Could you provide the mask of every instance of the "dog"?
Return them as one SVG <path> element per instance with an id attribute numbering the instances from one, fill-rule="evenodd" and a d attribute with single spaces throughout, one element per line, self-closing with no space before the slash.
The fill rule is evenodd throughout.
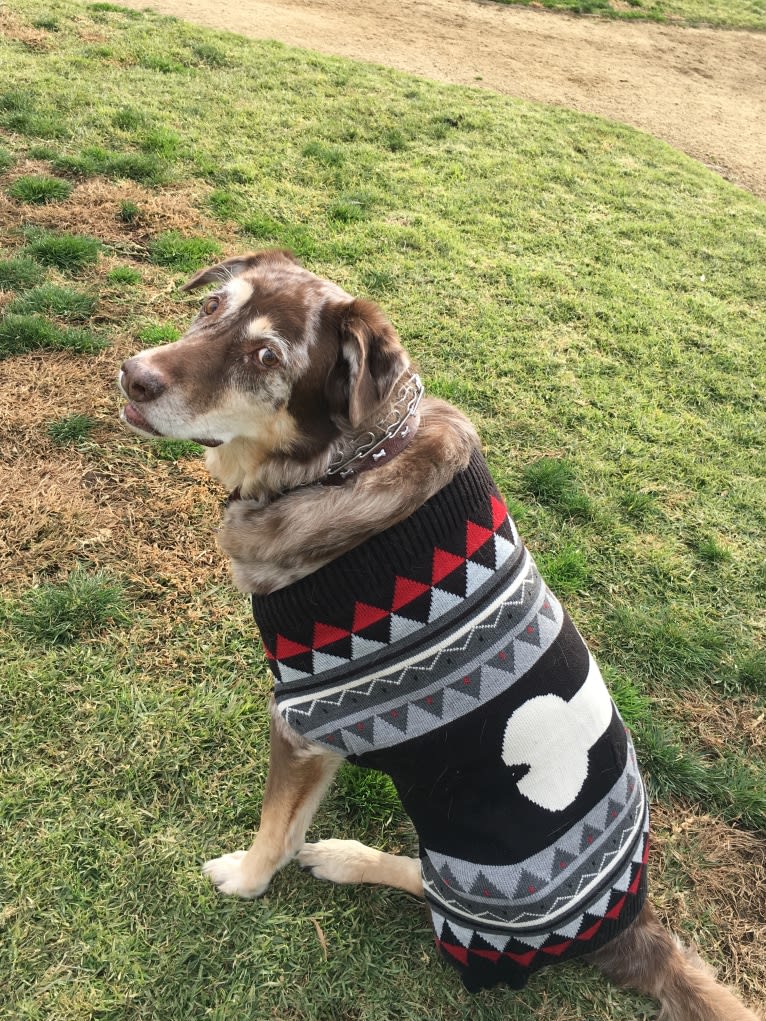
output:
<path id="1" fill-rule="evenodd" d="M 139 353 L 121 365 L 122 421 L 139 435 L 193 440 L 205 446 L 208 471 L 230 492 L 218 538 L 239 588 L 249 594 L 276 684 L 271 703 L 270 762 L 259 831 L 251 847 L 208 861 L 203 870 L 221 893 L 254 899 L 265 892 L 274 873 L 294 857 L 316 876 L 333 882 L 387 884 L 427 900 L 439 949 L 472 991 L 502 983 L 520 989 L 539 967 L 574 957 L 585 957 L 616 982 L 657 999 L 668 1021 L 756 1021 L 756 1016 L 664 929 L 646 898 L 648 804 L 630 739 L 591 656 L 568 616 L 540 577 L 488 472 L 474 428 L 460 410 L 426 395 L 394 328 L 377 305 L 309 272 L 286 250 L 269 250 L 236 257 L 196 273 L 183 290 L 216 285 L 181 340 Z M 421 838 L 419 859 L 388 854 L 349 840 L 303 841 L 313 815 L 344 758 L 389 772 Z"/>

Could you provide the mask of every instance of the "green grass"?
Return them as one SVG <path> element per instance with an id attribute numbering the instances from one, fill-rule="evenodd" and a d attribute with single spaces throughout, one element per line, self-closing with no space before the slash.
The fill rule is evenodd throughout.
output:
<path id="1" fill-rule="evenodd" d="M 46 283 L 28 290 L 9 304 L 7 311 L 23 315 L 39 312 L 71 320 L 85 320 L 91 317 L 98 301 L 92 296 L 67 287 Z"/>
<path id="2" fill-rule="evenodd" d="M 96 636 L 108 626 L 125 620 L 125 600 L 122 586 L 102 573 L 90 574 L 79 568 L 71 572 L 63 583 L 45 583 L 25 594 L 19 605 L 12 614 L 11 620 L 22 639 L 37 645 L 65 645 Z"/>
<path id="3" fill-rule="evenodd" d="M 15 257 L 13 258 L 0 260 L 0 290 L 7 291 L 22 291 L 32 287 L 45 277 L 45 272 L 41 265 L 33 259 L 28 257 Z"/>
<path id="4" fill-rule="evenodd" d="M 50 423 L 47 429 L 48 435 L 54 443 L 60 446 L 79 443 L 86 440 L 96 423 L 91 417 L 84 415 L 72 415 Z"/>
<path id="5" fill-rule="evenodd" d="M 141 210 L 137 203 L 130 200 L 123 200 L 120 205 L 119 214 L 119 219 L 126 224 L 133 224 L 141 221 Z"/>
<path id="6" fill-rule="evenodd" d="M 64 272 L 76 274 L 87 266 L 97 261 L 102 246 L 97 239 L 79 235 L 58 233 L 43 231 L 34 231 L 24 251 L 37 262 L 47 267 L 54 267 Z"/>
<path id="7" fill-rule="evenodd" d="M 177 231 L 167 231 L 158 236 L 150 245 L 149 254 L 150 261 L 156 264 L 176 271 L 191 272 L 204 266 L 209 263 L 215 262 L 221 251 L 220 245 L 212 239 L 201 237 L 185 237 Z"/>
<path id="8" fill-rule="evenodd" d="M 88 146 L 79 152 L 59 155 L 52 160 L 54 168 L 60 172 L 82 177 L 101 175 L 106 177 L 131 179 L 144 184 L 159 185 L 167 182 L 171 175 L 168 162 L 154 151 L 144 152 L 129 152 L 111 151 L 99 146 Z"/>
<path id="9" fill-rule="evenodd" d="M 762 313 L 766 284 L 766 206 L 659 141 L 597 119 L 204 30 L 146 13 L 58 0 L 45 52 L 0 39 L 2 145 L 14 162 L 41 151 L 34 118 L 56 123 L 43 158 L 104 177 L 115 198 L 93 240 L 33 231 L 21 220 L 0 225 L 3 304 L 0 440 L 8 540 L 1 548 L 0 887 L 2 910 L 0 1017 L 63 1021 L 258 1017 L 283 1021 L 435 1021 L 650 1017 L 653 1008 L 574 967 L 541 974 L 519 995 L 500 990 L 471 999 L 435 955 L 426 916 L 409 898 L 382 890 L 329 889 L 289 866 L 258 904 L 220 899 L 198 874 L 205 858 L 244 846 L 257 824 L 266 766 L 268 676 L 244 599 L 233 591 L 214 541 L 222 493 L 205 482 L 196 444 L 143 443 L 117 426 L 114 378 L 121 359 L 143 347 L 177 340 L 199 303 L 177 291 L 178 278 L 223 253 L 271 244 L 292 247 L 313 270 L 383 304 L 416 360 L 430 393 L 457 402 L 475 421 L 496 477 L 530 547 L 597 654 L 658 801 L 766 834 L 766 772 L 756 722 L 766 707 L 763 601 L 766 596 L 765 346 Z M 353 836 L 389 849 L 414 850 L 414 837 L 385 778 L 346 769 L 318 815 L 311 835 Z M 145 237 L 140 204 L 121 195 L 113 156 L 152 157 L 174 183 L 170 197 L 189 194 L 189 226 Z M 725 968 L 729 960 L 710 890 L 690 878 L 688 860 L 674 873 L 674 923 Z M 84 336 L 61 324 L 79 292 L 98 296 L 98 330 L 114 352 L 45 355 L 65 337 Z M 41 16 L 32 0 L 12 0 L 11 9 L 23 21 Z M 110 254 L 132 264 L 105 271 L 98 244 L 108 240 Z M 72 396 L 100 422 L 97 444 L 87 415 L 71 415 Z M 705 728 L 696 729 L 689 704 L 706 706 Z M 198 218 L 212 210 L 221 218 L 210 234 Z M 27 361 L 7 361 L 28 350 L 43 352 Z"/>
<path id="10" fill-rule="evenodd" d="M 60 24 L 57 18 L 50 13 L 43 13 L 32 21 L 33 27 L 53 32 L 58 32 L 60 29 Z"/>
<path id="11" fill-rule="evenodd" d="M 677 23 L 689 25 L 711 25 L 734 28 L 766 29 L 766 8 L 761 0 L 738 0 L 737 4 L 726 0 L 629 0 L 625 3 L 614 0 L 503 0 L 512 4 L 541 6 L 547 9 L 573 14 L 595 15 L 609 18 Z"/>
<path id="12" fill-rule="evenodd" d="M 8 188 L 8 194 L 14 199 L 21 202 L 39 204 L 45 204 L 66 199 L 73 189 L 70 183 L 60 179 L 42 175 L 18 177 Z"/>
<path id="13" fill-rule="evenodd" d="M 128 286 L 133 286 L 140 283 L 142 279 L 141 274 L 137 269 L 129 266 L 118 266 L 111 270 L 107 275 L 107 280 L 112 283 Z"/>
<path id="14" fill-rule="evenodd" d="M 152 346 L 174 342 L 181 336 L 180 332 L 177 328 L 167 324 L 155 324 L 146 326 L 139 330 L 137 336 L 139 341 L 146 345 Z"/>
<path id="15" fill-rule="evenodd" d="M 92 354 L 106 346 L 107 341 L 87 330 L 77 328 L 63 327 L 39 315 L 9 313 L 0 319 L 0 360 L 13 356 L 41 350 L 64 351 L 80 354 Z"/>
<path id="16" fill-rule="evenodd" d="M 573 468 L 567 461 L 555 458 L 545 457 L 527 465 L 523 474 L 523 481 L 526 492 L 544 504 L 567 515 L 587 518 L 592 512 L 591 504 L 586 495 L 578 489 Z"/>

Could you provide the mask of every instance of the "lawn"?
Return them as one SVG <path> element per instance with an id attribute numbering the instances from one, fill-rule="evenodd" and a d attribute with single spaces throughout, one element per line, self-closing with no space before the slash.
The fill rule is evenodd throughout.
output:
<path id="1" fill-rule="evenodd" d="M 757 1005 L 766 1000 L 766 754 L 766 616 L 765 340 L 766 206 L 656 139 L 597 119 L 210 31 L 108 4 L 13 0 L 0 13 L 0 443 L 4 458 L 0 491 L 0 772 L 0 1018 L 57 1021 L 257 1017 L 293 1021 L 648 1019 L 653 1008 L 576 966 L 539 974 L 522 995 L 498 990 L 471 999 L 436 957 L 426 915 L 405 894 L 325 886 L 288 866 L 259 903 L 222 899 L 199 874 L 204 859 L 245 845 L 257 822 L 266 764 L 268 676 L 244 598 L 234 592 L 214 539 L 222 498 L 193 444 L 144 443 L 118 426 L 115 380 L 120 360 L 142 347 L 179 337 L 199 303 L 177 289 L 195 267 L 249 247 L 290 246 L 311 269 L 382 303 L 420 366 L 428 391 L 453 400 L 473 416 L 504 494 L 544 572 L 593 646 L 635 739 L 652 791 L 654 810 L 653 896 L 663 915 Z M 346 769 L 317 817 L 312 835 L 354 836 L 390 850 L 414 848 L 412 831 L 387 780 Z"/>
<path id="2" fill-rule="evenodd" d="M 577 14 L 587 14 L 626 20 L 649 20 L 665 23 L 698 26 L 706 25 L 726 28 L 766 30 L 766 4 L 761 0 L 661 0 L 500 0 L 513 4 Z"/>

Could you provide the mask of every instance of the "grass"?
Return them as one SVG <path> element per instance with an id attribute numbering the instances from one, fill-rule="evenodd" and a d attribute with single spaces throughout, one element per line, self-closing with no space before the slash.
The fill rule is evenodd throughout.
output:
<path id="1" fill-rule="evenodd" d="M 41 265 L 32 258 L 22 256 L 0 260 L 0 291 L 22 291 L 35 285 L 45 276 L 45 272 Z"/>
<path id="2" fill-rule="evenodd" d="M 16 179 L 8 188 L 8 194 L 18 201 L 28 203 L 43 204 L 62 200 L 67 198 L 73 189 L 70 183 L 60 179 L 42 175 L 28 175 Z"/>
<path id="3" fill-rule="evenodd" d="M 766 10 L 761 0 L 742 0 L 734 5 L 727 0 L 626 0 L 524 0 L 506 0 L 519 5 L 529 5 L 572 14 L 593 15 L 618 19 L 646 20 L 694 25 L 710 25 L 734 28 L 766 29 Z"/>
<path id="4" fill-rule="evenodd" d="M 212 239 L 200 237 L 184 237 L 177 231 L 169 231 L 160 235 L 152 242 L 149 252 L 150 261 L 160 266 L 179 271 L 191 273 L 209 263 L 214 262 L 221 252 L 220 245 Z"/>
<path id="5" fill-rule="evenodd" d="M 54 168 L 60 172 L 80 177 L 88 177 L 98 175 L 114 178 L 125 178 L 152 185 L 167 183 L 171 175 L 168 162 L 154 151 L 144 152 L 124 152 L 107 150 L 101 146 L 87 146 L 81 151 L 70 154 L 62 154 L 54 158 L 52 162 Z"/>
<path id="6" fill-rule="evenodd" d="M 148 346 L 153 346 L 162 344 L 171 343 L 178 339 L 181 335 L 179 329 L 167 324 L 154 324 L 142 328 L 138 333 L 138 340 Z"/>
<path id="7" fill-rule="evenodd" d="M 314 270 L 384 305 L 418 364 L 429 392 L 460 404 L 477 424 L 493 470 L 530 547 L 591 644 L 636 742 L 655 799 L 654 896 L 662 912 L 758 1004 L 766 998 L 766 910 L 758 854 L 766 827 L 763 714 L 766 709 L 764 505 L 766 222 L 764 205 L 662 143 L 600 120 L 190 27 L 152 14 L 58 0 L 44 51 L 20 41 L 41 12 L 30 0 L 11 0 L 1 43 L 0 125 L 11 166 L 36 154 L 56 169 L 89 160 L 89 179 L 57 203 L 12 207 L 19 220 L 1 224 L 0 439 L 4 461 L 0 544 L 3 784 L 0 789 L 1 1017 L 63 1021 L 250 1016 L 292 1021 L 437 1021 L 647 1017 L 651 1006 L 574 967 L 542 973 L 519 995 L 500 990 L 471 999 L 436 960 L 426 916 L 409 898 L 382 890 L 328 889 L 289 866 L 260 903 L 235 902 L 215 896 L 198 872 L 205 858 L 243 845 L 257 824 L 266 766 L 268 675 L 244 599 L 234 592 L 213 537 L 224 493 L 207 477 L 196 444 L 143 443 L 118 425 L 114 380 L 120 361 L 144 346 L 174 341 L 194 316 L 199 301 L 176 290 L 179 276 L 222 254 L 272 244 L 292 247 Z M 390 850 L 414 850 L 414 837 L 385 778 L 347 769 L 318 815 L 311 834 L 353 836 Z M 109 153 L 153 157 L 166 177 L 118 178 Z M 90 352 L 51 348 L 80 335 L 101 337 L 111 346 Z M 77 294 L 99 299 L 73 331 Z M 711 850 L 738 847 L 743 853 L 713 867 Z M 42 149 L 34 118 L 57 125 Z"/>
<path id="8" fill-rule="evenodd" d="M 46 267 L 54 267 L 66 273 L 76 274 L 88 265 L 96 262 L 102 246 L 97 239 L 75 234 L 61 234 L 44 231 L 39 232 L 35 231 L 31 237 L 24 251 L 34 260 Z"/>
<path id="9" fill-rule="evenodd" d="M 0 319 L 0 360 L 13 356 L 41 350 L 56 351 L 67 351 L 79 354 L 91 354 L 105 347 L 107 342 L 103 339 L 84 329 L 63 327 L 39 315 L 9 314 Z"/>
<path id="10" fill-rule="evenodd" d="M 94 297 L 64 286 L 52 284 L 43 284 L 25 292 L 8 305 L 8 312 L 23 315 L 40 312 L 70 320 L 84 321 L 91 317 L 97 303 Z"/>
<path id="11" fill-rule="evenodd" d="M 542 503 L 569 516 L 587 518 L 591 513 L 591 505 L 586 495 L 581 492 L 576 485 L 574 469 L 566 460 L 548 457 L 544 457 L 526 466 L 523 475 L 524 486 L 528 494 L 536 498 Z"/>
<path id="12" fill-rule="evenodd" d="M 90 574 L 79 568 L 71 572 L 64 582 L 58 583 L 45 583 L 27 593 L 11 617 L 12 622 L 22 639 L 37 645 L 66 645 L 96 636 L 110 626 L 125 619 L 124 609 L 125 601 L 122 586 L 102 573 Z"/>
<path id="13" fill-rule="evenodd" d="M 49 436 L 54 443 L 60 446 L 79 443 L 87 439 L 96 424 L 95 420 L 85 415 L 72 415 L 50 423 L 47 430 Z"/>
<path id="14" fill-rule="evenodd" d="M 128 286 L 132 286 L 141 283 L 142 278 L 140 272 L 135 268 L 128 266 L 118 266 L 111 270 L 107 275 L 107 280 L 112 283 Z"/>

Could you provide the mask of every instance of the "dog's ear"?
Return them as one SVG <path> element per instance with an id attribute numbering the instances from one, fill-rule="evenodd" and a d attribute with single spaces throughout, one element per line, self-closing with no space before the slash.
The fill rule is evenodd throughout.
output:
<path id="1" fill-rule="evenodd" d="M 327 380 L 326 393 L 333 413 L 344 415 L 354 429 L 372 416 L 378 406 L 389 398 L 396 382 L 409 365 L 409 360 L 392 325 L 377 306 L 371 301 L 358 299 L 335 305 L 328 310 L 329 325 L 340 341 L 338 359 Z"/>
<path id="2" fill-rule="evenodd" d="M 227 281 L 239 275 L 247 269 L 269 262 L 291 262 L 298 265 L 297 260 L 291 251 L 284 249 L 274 249 L 257 252 L 253 252 L 230 258 L 214 266 L 201 270 L 181 287 L 181 291 L 190 291 L 213 282 Z"/>

